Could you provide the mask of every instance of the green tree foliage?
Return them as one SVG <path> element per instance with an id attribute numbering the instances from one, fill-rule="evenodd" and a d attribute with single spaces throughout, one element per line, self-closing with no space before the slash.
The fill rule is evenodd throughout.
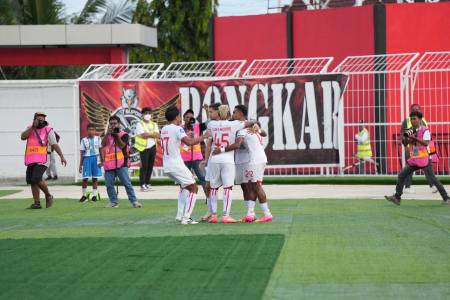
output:
<path id="1" fill-rule="evenodd" d="M 133 22 L 157 28 L 158 34 L 158 47 L 153 49 L 132 49 L 130 52 L 130 62 L 134 63 L 153 62 L 160 62 L 169 63 L 173 61 L 196 61 L 208 59 L 208 30 L 210 18 L 216 14 L 217 0 L 193 0 L 189 1 L 177 0 L 154 0 L 149 3 L 145 0 L 139 0 L 134 17 Z"/>

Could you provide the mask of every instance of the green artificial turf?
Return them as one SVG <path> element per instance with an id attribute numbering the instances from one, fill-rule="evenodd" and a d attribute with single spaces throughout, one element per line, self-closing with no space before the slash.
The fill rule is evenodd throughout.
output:
<path id="1" fill-rule="evenodd" d="M 3 240 L 0 244 L 1 257 L 0 264 L 0 298 L 7 299 L 200 299 L 218 299 L 226 294 L 228 299 L 257 299 L 262 296 L 276 260 L 284 241 L 284 235 L 201 235 L 199 236 L 172 237 L 122 238 L 76 238 Z"/>
<path id="2" fill-rule="evenodd" d="M 399 207 L 382 200 L 353 199 L 349 200 L 312 199 L 307 200 L 277 200 L 270 203 L 275 222 L 263 224 L 201 224 L 193 226 L 182 226 L 174 222 L 176 200 L 143 200 L 143 209 L 133 209 L 127 201 L 121 200 L 119 209 L 104 209 L 105 202 L 80 204 L 75 200 L 58 200 L 51 209 L 26 210 L 30 200 L 0 200 L 0 265 L 4 261 L 6 249 L 14 249 L 26 258 L 16 261 L 15 267 L 24 271 L 31 263 L 54 268 L 58 261 L 42 259 L 41 252 L 31 255 L 25 246 L 35 242 L 45 249 L 52 249 L 51 244 L 60 242 L 84 245 L 92 238 L 92 244 L 107 251 L 108 247 L 100 246 L 103 242 L 119 249 L 122 241 L 134 241 L 138 244 L 153 244 L 157 241 L 183 244 L 198 239 L 198 246 L 192 245 L 191 251 L 202 253 L 204 246 L 214 248 L 209 239 L 224 239 L 224 243 L 233 244 L 251 237 L 262 239 L 276 239 L 279 244 L 280 234 L 286 238 L 262 297 L 257 292 L 243 299 L 450 299 L 450 206 L 442 206 L 439 201 L 419 200 L 405 200 Z M 123 272 L 120 276 L 122 282 L 111 298 L 134 298 L 124 290 L 128 272 Z M 243 201 L 233 201 L 234 217 L 244 214 Z M 168 262 L 178 255 L 167 247 L 164 251 L 163 260 Z M 196 262 L 188 265 L 192 269 L 210 262 L 207 258 L 198 257 Z M 82 289 L 84 284 L 74 281 L 70 287 L 58 284 L 58 289 Z M 207 209 L 199 200 L 194 216 L 199 217 Z M 168 280 L 164 277 L 162 284 L 168 288 L 177 286 L 175 279 Z M 240 276 L 241 269 L 247 270 L 247 260 L 241 261 L 239 269 L 231 276 Z M 92 264 L 103 263 L 108 256 L 103 254 L 97 259 L 93 259 Z M 145 286 L 133 289 L 137 299 L 147 283 L 138 282 Z M 115 259 L 119 263 L 126 260 L 126 249 Z M 224 255 L 217 247 L 215 260 L 219 261 Z M 228 299 L 226 291 L 214 299 Z M 89 262 L 89 250 L 81 250 Z M 259 271 L 255 270 L 252 275 L 257 279 Z M 7 299 L 15 298 L 8 290 Z M 210 290 L 208 282 L 203 288 Z M 74 249 L 89 248 L 72 246 Z M 0 291 L 4 284 L 0 281 Z M 166 299 L 179 299 L 174 296 Z"/>
<path id="3" fill-rule="evenodd" d="M 20 192 L 22 190 L 0 190 L 0 197 L 4 197 L 10 195 Z"/>

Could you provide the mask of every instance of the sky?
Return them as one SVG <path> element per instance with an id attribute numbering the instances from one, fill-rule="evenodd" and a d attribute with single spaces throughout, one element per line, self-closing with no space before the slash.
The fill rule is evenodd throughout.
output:
<path id="1" fill-rule="evenodd" d="M 258 14 L 266 14 L 267 12 L 268 0 L 219 0 L 218 15 L 221 16 L 243 15 Z M 80 12 L 87 0 L 62 0 L 66 7 L 65 15 L 71 15 L 71 14 Z M 282 5 L 290 4 L 293 0 L 269 0 L 269 5 L 272 7 Z M 270 12 L 274 12 L 272 9 Z"/>

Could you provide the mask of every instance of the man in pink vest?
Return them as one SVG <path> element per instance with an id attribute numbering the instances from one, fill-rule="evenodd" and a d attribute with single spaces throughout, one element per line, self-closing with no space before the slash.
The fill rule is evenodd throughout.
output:
<path id="1" fill-rule="evenodd" d="M 37 111 L 34 116 L 33 122 L 21 135 L 21 140 L 25 140 L 27 141 L 25 153 L 25 165 L 27 166 L 26 175 L 26 180 L 27 184 L 30 184 L 34 202 L 29 208 L 32 209 L 38 209 L 42 208 L 40 202 L 40 190 L 45 194 L 46 204 L 46 208 L 51 207 L 54 201 L 53 196 L 49 192 L 47 184 L 42 178 L 44 173 L 48 167 L 49 161 L 47 153 L 47 147 L 50 146 L 52 150 L 55 150 L 60 157 L 61 163 L 64 167 L 67 163 L 57 142 L 56 136 L 54 131 L 45 120 L 46 114 Z"/>
<path id="2" fill-rule="evenodd" d="M 120 119 L 116 116 L 109 117 L 109 125 L 107 133 L 102 140 L 102 145 L 103 165 L 105 172 L 105 183 L 109 200 L 109 205 L 106 207 L 113 208 L 118 208 L 118 199 L 116 190 L 114 188 L 114 182 L 117 176 L 124 186 L 129 200 L 134 208 L 139 208 L 143 206 L 138 201 L 128 173 L 128 168 L 130 164 L 129 153 L 129 135 L 120 128 Z"/>
<path id="3" fill-rule="evenodd" d="M 403 137 L 408 139 L 410 153 L 406 165 L 399 174 L 395 194 L 391 196 L 385 196 L 386 200 L 390 201 L 397 205 L 400 205 L 401 197 L 405 183 L 410 174 L 420 169 L 424 171 L 429 179 L 430 183 L 437 188 L 443 200 L 441 204 L 449 204 L 450 199 L 445 189 L 440 181 L 436 177 L 433 171 L 433 168 L 428 166 L 432 163 L 429 157 L 429 152 L 427 148 L 431 140 L 431 134 L 429 129 L 425 126 L 421 124 L 422 120 L 422 113 L 419 111 L 412 111 L 410 114 L 410 119 L 412 126 L 412 128 L 403 131 Z"/>
<path id="4" fill-rule="evenodd" d="M 205 188 L 205 178 L 204 174 L 200 168 L 200 164 L 203 159 L 202 151 L 200 143 L 191 146 L 181 143 L 180 148 L 180 152 L 183 160 L 186 166 L 189 170 L 193 170 L 204 190 Z M 194 117 L 194 113 L 192 109 L 188 109 L 183 115 L 183 119 L 184 123 L 181 127 L 184 129 L 187 135 L 192 135 L 192 133 L 194 137 L 200 137 L 202 132 L 207 128 L 205 123 L 197 123 Z"/>

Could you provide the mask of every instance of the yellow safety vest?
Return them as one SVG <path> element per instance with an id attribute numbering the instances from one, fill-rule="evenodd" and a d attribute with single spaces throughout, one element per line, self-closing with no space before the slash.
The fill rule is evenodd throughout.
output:
<path id="1" fill-rule="evenodd" d="M 409 116 L 406 120 L 407 122 L 407 126 L 408 130 L 410 128 L 412 128 L 412 124 Z M 425 118 L 422 118 L 421 123 L 421 125 L 428 127 L 427 124 L 427 120 L 426 122 Z"/>
<path id="2" fill-rule="evenodd" d="M 144 151 L 146 149 L 147 145 L 147 139 L 140 136 L 141 135 L 136 135 L 135 137 L 135 141 L 133 147 L 140 152 Z M 142 121 L 139 123 L 143 126 L 144 130 L 144 133 L 153 133 L 155 128 L 154 122 L 150 121 L 148 124 L 146 122 Z"/>
<path id="3" fill-rule="evenodd" d="M 360 158 L 367 157 L 371 157 L 372 155 L 372 153 L 370 141 L 370 136 L 368 130 L 365 128 L 359 132 L 359 136 L 363 136 L 366 132 L 369 138 L 365 141 L 361 143 L 358 143 L 357 150 L 357 157 Z"/>

